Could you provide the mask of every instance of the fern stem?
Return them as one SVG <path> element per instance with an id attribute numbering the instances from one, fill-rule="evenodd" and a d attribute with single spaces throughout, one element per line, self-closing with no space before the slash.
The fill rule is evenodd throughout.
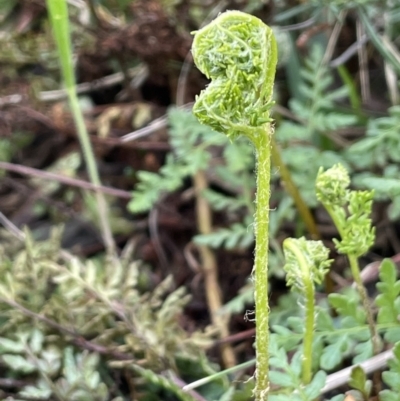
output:
<path id="1" fill-rule="evenodd" d="M 256 147 L 257 169 L 257 186 L 256 203 L 255 228 L 255 239 L 256 243 L 255 254 L 255 263 L 253 271 L 253 275 L 255 283 L 255 308 L 256 330 L 256 376 L 255 397 L 256 401 L 262 401 L 267 400 L 269 388 L 269 313 L 268 290 L 268 258 L 269 236 L 269 211 L 270 189 L 270 167 L 272 126 L 268 125 L 267 133 L 258 135 L 254 142 Z"/>
<path id="2" fill-rule="evenodd" d="M 256 244 L 253 276 L 255 281 L 256 351 L 256 383 L 254 392 L 256 401 L 264 401 L 268 399 L 269 385 L 269 333 L 268 318 L 269 314 L 268 297 L 268 253 L 269 219 L 271 136 L 273 131 L 270 124 L 269 111 L 272 105 L 272 95 L 277 59 L 277 46 L 272 30 L 257 18 L 238 11 L 228 11 L 220 16 L 207 26 L 196 32 L 192 48 L 192 52 L 195 63 L 206 76 L 212 79 L 211 84 L 197 98 L 192 111 L 201 122 L 209 125 L 215 130 L 225 134 L 232 140 L 243 134 L 252 141 L 255 147 L 257 162 L 257 186 L 255 224 L 255 234 Z"/>
<path id="3" fill-rule="evenodd" d="M 376 356 L 380 351 L 380 337 L 377 330 L 367 292 L 361 278 L 359 265 L 357 256 L 351 254 L 347 254 L 353 278 L 356 284 L 357 290 L 359 294 L 364 308 L 366 313 L 367 321 L 371 335 L 371 339 L 373 347 L 373 352 Z M 325 209 L 327 210 L 333 221 L 342 239 L 344 236 L 343 228 L 332 207 L 324 204 Z"/>
<path id="4" fill-rule="evenodd" d="M 366 289 L 362 281 L 357 257 L 353 255 L 348 255 L 351 271 L 358 291 L 362 301 L 363 306 L 366 312 L 367 321 L 371 335 L 371 339 L 373 347 L 373 352 L 376 356 L 380 351 L 380 337 L 377 330 L 373 315 L 371 306 Z"/>
<path id="5" fill-rule="evenodd" d="M 301 292 L 305 299 L 304 307 L 305 311 L 305 320 L 303 340 L 302 372 L 302 381 L 305 385 L 310 383 L 312 379 L 312 346 L 314 337 L 315 315 L 315 289 L 311 274 L 312 265 L 310 266 L 302 250 L 297 246 L 297 242 L 287 238 L 285 241 L 285 248 L 286 248 L 295 255 L 299 268 L 298 272 L 302 277 L 298 279 L 302 281 Z"/>

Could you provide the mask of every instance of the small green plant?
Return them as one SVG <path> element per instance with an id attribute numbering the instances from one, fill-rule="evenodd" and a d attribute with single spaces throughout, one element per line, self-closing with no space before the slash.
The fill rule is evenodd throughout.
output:
<path id="1" fill-rule="evenodd" d="M 182 369 L 188 377 L 197 378 L 199 374 L 212 371 L 201 349 L 210 345 L 212 332 L 188 334 L 180 325 L 178 317 L 190 298 L 183 288 L 172 291 L 173 281 L 170 276 L 149 292 L 145 270 L 141 263 L 132 260 L 133 245 L 128 244 L 117 264 L 112 260 L 93 259 L 83 262 L 60 249 L 61 230 L 53 230 L 51 238 L 43 243 L 34 241 L 29 232 L 25 231 L 25 242 L 18 251 L 6 245 L 3 237 L 0 249 L 0 309 L 2 320 L 0 328 L 0 361 L 11 377 L 23 381 L 24 385 L 17 385 L 15 397 L 68 400 L 121 401 L 121 392 L 112 382 L 108 363 L 112 364 L 115 374 L 126 368 L 133 369 L 132 381 L 137 381 L 143 394 L 154 394 L 163 391 L 169 394 L 179 392 L 179 387 L 167 376 Z M 185 394 L 185 400 L 193 400 L 190 394 Z M 146 384 L 138 376 L 146 378 Z M 140 366 L 131 366 L 140 361 Z"/>
<path id="2" fill-rule="evenodd" d="M 320 170 L 317 177 L 316 184 L 316 188 L 317 198 L 323 205 L 331 217 L 341 237 L 341 240 L 334 239 L 337 250 L 342 254 L 348 255 L 351 271 L 364 306 L 367 315 L 367 319 L 370 329 L 373 346 L 373 351 L 376 355 L 381 349 L 380 339 L 376 329 L 372 311 L 367 292 L 362 282 L 358 258 L 366 253 L 371 247 L 375 240 L 375 229 L 372 225 L 372 220 L 370 216 L 372 207 L 373 191 L 355 191 L 349 190 L 350 180 L 347 170 L 341 165 L 336 165 L 326 171 Z"/>
<path id="3" fill-rule="evenodd" d="M 400 124 L 400 106 L 394 106 L 389 108 L 387 116 L 379 118 L 370 119 L 367 124 L 366 135 L 350 147 L 345 154 L 346 158 L 358 169 L 367 170 L 357 174 L 354 178 L 354 184 L 359 188 L 375 190 L 375 200 L 382 200 L 391 202 L 387 212 L 388 216 L 391 220 L 395 220 L 399 218 L 400 214 L 400 192 L 399 169 L 398 164 L 400 160 L 400 139 L 398 133 L 398 128 Z"/>
<path id="4" fill-rule="evenodd" d="M 331 293 L 326 300 L 317 305 L 315 297 L 315 288 L 321 283 L 332 261 L 328 259 L 329 251 L 320 241 L 309 241 L 304 238 L 297 239 L 287 238 L 283 244 L 286 261 L 284 268 L 287 273 L 287 284 L 292 288 L 295 299 L 291 299 L 290 304 L 297 303 L 298 307 L 287 313 L 288 305 L 284 303 L 285 317 L 280 320 L 277 315 L 283 313 L 276 310 L 272 310 L 270 344 L 269 342 L 270 367 L 269 378 L 275 389 L 269 393 L 268 400 L 275 401 L 312 401 L 322 395 L 327 378 L 327 372 L 332 371 L 350 357 L 355 365 L 364 361 L 376 353 L 374 341 L 378 341 L 379 351 L 383 342 L 388 346 L 394 345 L 394 360 L 389 363 L 389 371 L 383 373 L 383 379 L 390 389 L 379 392 L 382 401 L 394 400 L 398 385 L 398 345 L 400 334 L 398 318 L 400 311 L 400 282 L 397 278 L 396 268 L 393 262 L 387 259 L 382 262 L 377 287 L 379 294 L 372 304 L 358 282 L 357 289 L 348 288 L 339 293 Z M 354 259 L 351 263 L 359 268 L 357 258 L 368 250 L 374 239 L 374 231 L 370 218 L 372 193 L 349 190 L 350 180 L 348 173 L 342 166 L 337 165 L 326 171 L 320 170 L 316 185 L 318 197 L 325 205 L 341 229 L 342 239 L 334 241 L 339 251 Z M 355 366 L 352 371 L 348 383 L 356 397 L 365 400 L 379 387 L 373 387 L 361 366 Z M 344 395 L 338 395 L 331 400 L 343 401 Z M 332 307 L 338 316 L 333 317 L 330 312 Z M 382 331 L 382 341 L 378 333 Z M 354 274 L 357 280 L 358 269 Z"/>
<path id="5" fill-rule="evenodd" d="M 299 239 L 288 238 L 284 242 L 284 249 L 286 261 L 284 268 L 287 273 L 287 284 L 295 291 L 299 292 L 303 298 L 302 302 L 305 312 L 304 333 L 302 363 L 302 380 L 305 385 L 310 384 L 312 377 L 312 351 L 315 327 L 316 310 L 315 309 L 315 285 L 321 284 L 333 260 L 328 260 L 329 251 L 321 241 L 308 241 L 303 237 Z"/>
<path id="6" fill-rule="evenodd" d="M 314 184 L 316 175 L 320 166 L 327 168 L 337 163 L 344 163 L 344 157 L 336 150 L 337 146 L 332 140 L 333 132 L 353 125 L 357 122 L 357 118 L 354 114 L 346 113 L 338 108 L 338 102 L 347 98 L 349 93 L 348 88 L 344 86 L 332 90 L 334 79 L 333 71 L 326 66 L 323 61 L 323 48 L 318 44 L 314 44 L 310 50 L 299 73 L 299 80 L 297 84 L 299 93 L 299 97 L 294 97 L 289 100 L 289 108 L 294 116 L 293 120 L 286 119 L 277 124 L 275 137 L 282 150 L 282 157 L 289 169 L 294 182 L 298 187 L 304 199 L 309 206 L 315 207 L 318 203 L 315 194 Z"/>
<path id="7" fill-rule="evenodd" d="M 254 144 L 257 161 L 257 186 L 255 228 L 256 247 L 254 268 L 256 321 L 256 375 L 255 398 L 259 401 L 267 399 L 269 390 L 268 362 L 269 356 L 269 336 L 268 317 L 269 313 L 268 296 L 268 245 L 270 182 L 270 145 L 272 130 L 269 112 L 272 105 L 272 94 L 277 58 L 276 43 L 271 29 L 255 17 L 236 11 L 230 11 L 222 14 L 211 23 L 195 33 L 192 51 L 194 60 L 199 69 L 211 80 L 210 86 L 197 97 L 193 110 L 199 121 L 226 135 L 233 141 L 242 134 Z"/>

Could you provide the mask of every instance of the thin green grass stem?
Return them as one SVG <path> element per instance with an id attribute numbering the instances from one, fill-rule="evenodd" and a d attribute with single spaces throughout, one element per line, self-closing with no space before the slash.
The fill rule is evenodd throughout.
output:
<path id="1" fill-rule="evenodd" d="M 77 130 L 79 140 L 82 150 L 91 183 L 97 186 L 101 186 L 101 181 L 99 175 L 94 154 L 84 120 L 82 112 L 80 108 L 76 90 L 75 76 L 72 62 L 73 58 L 71 48 L 68 12 L 66 0 L 47 0 L 47 7 L 54 36 L 58 50 L 62 74 L 71 110 Z M 115 255 L 115 244 L 113 238 L 108 216 L 108 207 L 106 201 L 102 192 L 98 190 L 95 195 L 98 208 L 98 214 L 104 243 L 109 255 Z"/>

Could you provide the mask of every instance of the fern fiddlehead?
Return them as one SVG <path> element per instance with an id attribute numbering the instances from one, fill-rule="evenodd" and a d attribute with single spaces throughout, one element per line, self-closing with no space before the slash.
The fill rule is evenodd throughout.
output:
<path id="1" fill-rule="evenodd" d="M 335 245 L 339 252 L 348 256 L 351 271 L 367 315 L 367 319 L 370 330 L 374 354 L 378 354 L 381 349 L 381 341 L 373 317 L 373 312 L 368 297 L 368 295 L 361 278 L 358 258 L 366 253 L 373 246 L 375 239 L 375 229 L 372 225 L 371 213 L 372 207 L 373 191 L 353 191 L 348 188 L 350 184 L 350 178 L 348 172 L 342 165 L 338 164 L 325 171 L 321 167 L 316 180 L 316 192 L 317 198 L 323 205 L 331 217 L 341 237 L 341 241 L 334 239 Z"/>
<path id="2" fill-rule="evenodd" d="M 257 185 L 255 227 L 256 248 L 255 253 L 255 263 L 253 273 L 255 284 L 256 335 L 256 378 L 255 395 L 256 401 L 267 400 L 269 387 L 268 364 L 269 329 L 268 324 L 269 309 L 268 302 L 268 239 L 270 184 L 270 140 L 273 132 L 269 111 L 272 105 L 272 94 L 277 58 L 277 49 L 272 30 L 256 17 L 237 11 L 229 11 L 222 14 L 209 24 L 195 33 L 192 50 L 194 61 L 199 69 L 211 80 L 210 84 L 197 98 L 193 110 L 199 121 L 226 135 L 232 140 L 243 134 L 255 145 L 257 163 Z"/>
<path id="3" fill-rule="evenodd" d="M 305 385 L 310 384 L 312 377 L 312 349 L 315 327 L 315 319 L 316 315 L 315 306 L 315 284 L 321 284 L 333 260 L 328 259 L 330 250 L 326 248 L 321 241 L 308 241 L 303 237 L 298 239 L 286 238 L 283 244 L 286 262 L 284 269 L 287 273 L 286 280 L 291 289 L 300 293 L 304 309 L 305 317 L 302 365 L 302 380 Z"/>

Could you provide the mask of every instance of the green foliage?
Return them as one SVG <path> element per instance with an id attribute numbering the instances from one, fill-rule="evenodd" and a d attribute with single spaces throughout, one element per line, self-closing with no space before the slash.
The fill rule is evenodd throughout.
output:
<path id="1" fill-rule="evenodd" d="M 336 165 L 324 172 L 322 168 L 319 171 L 316 182 L 316 191 L 318 200 L 320 200 L 331 216 L 341 236 L 341 241 L 334 239 L 335 244 L 339 252 L 345 254 L 357 257 L 361 256 L 366 253 L 373 244 L 375 240 L 375 229 L 372 225 L 372 220 L 371 218 L 373 191 L 352 191 L 348 189 L 350 183 L 350 179 L 346 170 L 342 165 Z"/>
<path id="2" fill-rule="evenodd" d="M 349 216 L 341 222 L 342 224 L 341 241 L 335 241 L 335 244 L 339 252 L 343 254 L 352 254 L 357 256 L 361 256 L 367 252 L 373 244 L 375 240 L 375 229 L 372 225 L 371 215 L 372 205 L 373 191 L 352 191 L 350 195 L 348 206 L 348 210 Z"/>
<path id="3" fill-rule="evenodd" d="M 256 150 L 257 170 L 257 186 L 255 224 L 255 258 L 253 274 L 255 284 L 256 328 L 256 380 L 254 394 L 256 401 L 261 401 L 268 397 L 269 389 L 269 353 L 268 346 L 269 336 L 268 319 L 269 315 L 268 286 L 269 203 L 270 195 L 270 167 L 271 159 L 270 146 L 273 129 L 270 123 L 269 110 L 272 106 L 273 86 L 275 77 L 277 58 L 276 41 L 271 29 L 260 20 L 250 15 L 236 11 L 228 11 L 220 15 L 213 21 L 195 33 L 192 49 L 193 58 L 196 65 L 212 82 L 197 98 L 192 110 L 199 121 L 226 135 L 232 140 L 244 135 L 251 141 Z"/>
<path id="4" fill-rule="evenodd" d="M 301 70 L 300 75 L 302 80 L 299 84 L 301 97 L 291 99 L 289 103 L 290 108 L 300 123 L 286 121 L 279 126 L 277 130 L 277 138 L 283 145 L 289 141 L 294 140 L 308 141 L 315 145 L 319 144 L 319 136 L 322 134 L 329 134 L 331 131 L 352 125 L 357 121 L 356 117 L 351 114 L 345 114 L 336 110 L 335 103 L 347 97 L 348 93 L 347 87 L 342 87 L 332 90 L 332 86 L 334 79 L 331 71 L 323 62 L 323 47 L 314 44 L 309 55 L 305 60 L 305 66 Z"/>
<path id="5" fill-rule="evenodd" d="M 349 382 L 349 386 L 355 389 L 359 392 L 360 392 L 363 398 L 363 399 L 367 400 L 370 395 L 372 387 L 372 382 L 369 380 L 367 380 L 367 377 L 364 371 L 360 366 L 355 366 L 352 370 Z"/>
<path id="6" fill-rule="evenodd" d="M 173 192 L 182 186 L 183 181 L 189 174 L 187 166 L 178 163 L 174 160 L 172 155 L 168 155 L 164 164 L 160 169 L 158 173 L 154 173 L 145 171 L 141 171 L 136 174 L 139 181 L 136 185 L 132 195 L 132 200 L 129 202 L 128 207 L 129 211 L 133 213 L 141 213 L 147 211 L 153 207 L 163 193 Z"/>
<path id="7" fill-rule="evenodd" d="M 161 389 L 169 390 L 172 393 L 181 401 L 194 401 L 197 399 L 185 392 L 175 383 L 170 379 L 157 374 L 152 371 L 148 369 L 144 369 L 139 366 L 134 366 L 133 369 L 146 379 L 149 382 L 155 385 Z"/>
<path id="8" fill-rule="evenodd" d="M 247 248 L 253 243 L 254 239 L 254 235 L 249 229 L 249 224 L 235 223 L 228 228 L 223 228 L 218 230 L 213 233 L 205 235 L 195 235 L 194 240 L 197 244 L 210 246 L 212 248 L 218 248 L 222 247 L 226 249 L 243 248 Z"/>
<path id="9" fill-rule="evenodd" d="M 392 202 L 388 205 L 387 214 L 390 220 L 397 220 L 400 216 L 400 182 L 398 178 L 400 171 L 399 167 L 394 164 L 389 164 L 383 171 L 381 175 L 379 175 L 369 172 L 358 173 L 354 178 L 354 184 L 358 187 L 374 191 L 376 200 L 384 201 L 388 201 Z"/>
<path id="10" fill-rule="evenodd" d="M 382 401 L 393 401 L 397 400 L 400 392 L 400 343 L 397 343 L 393 350 L 393 354 L 394 358 L 388 361 L 389 371 L 383 372 L 382 376 L 384 381 L 390 388 L 390 390 L 384 390 L 380 393 L 380 397 Z"/>
<path id="11" fill-rule="evenodd" d="M 138 213 L 147 211 L 153 207 L 163 194 L 173 192 L 181 187 L 185 178 L 193 176 L 198 171 L 207 168 L 211 155 L 210 147 L 227 144 L 227 140 L 223 137 L 217 135 L 207 127 L 200 124 L 191 113 L 178 109 L 171 108 L 168 113 L 170 128 L 169 132 L 170 136 L 170 141 L 173 151 L 167 155 L 165 162 L 158 173 L 143 171 L 137 173 L 138 182 L 132 195 L 132 199 L 128 206 L 129 210 L 134 213 Z"/>
<path id="12" fill-rule="evenodd" d="M 172 149 L 172 153 L 168 154 L 165 163 L 158 173 L 141 171 L 137 173 L 139 181 L 134 190 L 132 199 L 129 204 L 129 210 L 135 213 L 144 212 L 150 209 L 160 198 L 164 194 L 170 193 L 180 188 L 186 178 L 191 177 L 198 171 L 207 169 L 217 149 L 222 152 L 222 164 L 217 165 L 214 170 L 216 183 L 223 186 L 225 193 L 209 188 L 202 194 L 209 202 L 212 209 L 218 211 L 222 210 L 228 211 L 229 227 L 221 228 L 210 234 L 194 236 L 195 242 L 215 248 L 223 247 L 227 249 L 238 248 L 246 248 L 253 243 L 254 234 L 250 229 L 254 207 L 252 199 L 255 183 L 251 171 L 254 167 L 254 158 L 253 151 L 244 140 L 240 140 L 231 144 L 224 136 L 218 135 L 206 126 L 199 123 L 192 113 L 175 108 L 169 109 L 170 142 Z"/>
<path id="13" fill-rule="evenodd" d="M 307 283 L 309 280 L 314 284 L 321 284 L 333 260 L 329 259 L 329 249 L 325 247 L 321 241 L 310 241 L 303 238 L 295 239 L 289 238 L 284 241 L 284 250 L 286 262 L 284 268 L 287 274 L 286 277 L 287 285 L 291 287 L 291 289 L 297 291 L 301 294 L 304 294 Z"/>
<path id="14" fill-rule="evenodd" d="M 321 46 L 314 45 L 305 61 L 305 65 L 300 72 L 301 81 L 298 88 L 300 93 L 298 98 L 292 98 L 288 103 L 296 121 L 283 120 L 278 126 L 276 132 L 277 141 L 282 145 L 282 158 L 290 169 L 294 181 L 300 190 L 303 197 L 308 204 L 312 206 L 316 205 L 313 182 L 321 165 L 326 168 L 338 163 L 345 163 L 344 159 L 339 152 L 332 151 L 333 145 L 329 139 L 333 131 L 353 125 L 357 122 L 357 117 L 353 114 L 346 114 L 338 110 L 336 103 L 349 95 L 347 87 L 342 87 L 332 90 L 334 79 L 332 72 L 323 62 L 323 50 Z"/>
<path id="15" fill-rule="evenodd" d="M 397 270 L 395 264 L 389 259 L 384 259 L 381 264 L 379 276 L 380 280 L 377 284 L 377 288 L 380 294 L 376 298 L 375 302 L 379 309 L 377 317 L 377 323 L 384 324 L 391 323 L 395 326 L 397 326 L 399 321 L 398 318 L 400 314 L 400 280 L 396 280 L 397 276 Z M 400 341 L 400 327 L 394 327 L 388 329 L 385 334 L 384 337 L 386 341 L 393 344 Z"/>
<path id="16" fill-rule="evenodd" d="M 349 332 L 339 337 L 333 338 L 329 338 L 330 345 L 324 349 L 321 359 L 322 368 L 327 369 L 332 369 L 340 363 L 348 354 L 354 354 L 353 362 L 358 363 L 372 356 L 372 344 L 368 332 L 364 330 L 366 323 L 366 312 L 360 304 L 359 298 L 354 291 L 353 293 L 348 292 L 345 294 L 331 294 L 329 297 L 329 303 L 341 317 L 340 326 L 346 329 L 353 329 L 358 327 L 361 330 L 349 330 Z M 332 322 L 323 328 L 326 329 L 330 327 L 331 331 L 335 326 Z M 328 320 L 326 314 L 324 319 Z M 323 323 L 326 325 L 327 321 Z"/>
<path id="17" fill-rule="evenodd" d="M 29 398 L 48 398 L 54 393 L 62 400 L 71 400 L 84 401 L 88 400 L 104 401 L 108 400 L 110 395 L 107 387 L 101 380 L 98 370 L 100 361 L 98 355 L 84 351 L 76 354 L 71 347 L 66 347 L 62 352 L 59 348 L 56 341 L 50 337 L 46 337 L 44 333 L 35 327 L 28 331 L 18 331 L 15 335 L 16 341 L 5 338 L 1 339 L 2 346 L 0 356 L 3 363 L 15 374 L 31 375 L 35 373 L 39 375 L 36 384 L 28 384 L 19 391 L 19 396 Z"/>
<path id="18" fill-rule="evenodd" d="M 358 187 L 375 190 L 375 198 L 379 200 L 390 200 L 391 204 L 388 211 L 388 216 L 393 220 L 398 219 L 400 215 L 400 184 L 398 178 L 399 172 L 398 163 L 400 159 L 399 155 L 400 147 L 400 141 L 398 133 L 398 128 L 400 124 L 400 106 L 394 106 L 388 109 L 388 116 L 369 120 L 365 137 L 359 140 L 346 151 L 346 158 L 353 163 L 356 167 L 369 170 L 357 174 L 354 178 L 354 182 Z M 383 171 L 378 174 L 372 172 L 378 168 Z"/>
<path id="19" fill-rule="evenodd" d="M 315 311 L 315 284 L 321 284 L 333 260 L 328 260 L 329 254 L 329 250 L 325 247 L 321 241 L 308 241 L 303 237 L 299 239 L 287 238 L 283 244 L 286 262 L 284 268 L 287 273 L 286 280 L 291 289 L 300 293 L 301 297 L 301 301 L 304 308 L 304 334 L 302 354 L 302 383 L 307 385 L 311 382 L 312 376 L 313 336 L 314 338 L 316 312 Z"/>
<path id="20" fill-rule="evenodd" d="M 271 107 L 272 91 L 275 75 L 277 52 L 275 40 L 271 29 L 260 20 L 250 15 L 236 11 L 230 11 L 222 14 L 212 22 L 195 33 L 192 50 L 194 61 L 201 72 L 211 79 L 211 84 L 198 97 L 194 106 L 193 111 L 197 118 L 203 123 L 233 139 L 243 134 L 247 135 L 251 138 L 256 136 L 262 126 L 269 122 L 268 111 Z"/>
<path id="21" fill-rule="evenodd" d="M 116 396 L 114 388 L 103 378 L 105 362 L 94 349 L 118 359 L 122 355 L 134 361 L 140 358 L 143 369 L 151 369 L 156 376 L 160 370 L 176 368 L 176 358 L 190 360 L 203 358 L 201 349 L 210 345 L 210 334 L 194 333 L 189 337 L 177 319 L 190 298 L 183 288 L 172 291 L 173 284 L 170 276 L 150 292 L 140 288 L 142 264 L 131 260 L 132 247 L 125 249 L 124 258 L 117 262 L 91 259 L 84 262 L 59 249 L 61 230 L 55 230 L 51 238 L 44 242 L 35 242 L 27 231 L 25 247 L 16 252 L 3 244 L 0 254 L 0 302 L 2 317 L 0 329 L 0 358 L 4 366 L 17 378 L 29 377 L 29 383 L 21 391 L 21 395 L 46 398 L 56 396 L 62 400 L 109 400 Z M 84 348 L 71 347 L 71 342 Z M 150 390 L 141 384 L 144 392 Z"/>
<path id="22" fill-rule="evenodd" d="M 400 125 L 400 106 L 394 106 L 388 109 L 388 116 L 369 120 L 365 137 L 358 141 L 347 150 L 348 158 L 352 160 L 358 167 L 366 168 L 370 168 L 378 166 L 383 167 L 390 163 L 400 162 L 400 141 L 398 133 L 398 129 Z"/>
<path id="23" fill-rule="evenodd" d="M 276 394 L 272 393 L 269 398 L 269 400 L 276 401 L 288 401 L 292 400 L 301 401 L 311 401 L 318 397 L 322 388 L 325 384 L 326 375 L 324 371 L 319 371 L 308 385 L 304 385 L 302 381 L 302 376 L 301 372 L 302 368 L 302 354 L 299 352 L 295 353 L 290 362 L 288 360 L 286 350 L 283 348 L 279 348 L 275 335 L 271 336 L 270 351 L 270 366 L 275 369 L 271 371 L 270 376 L 272 383 L 282 388 L 281 393 Z"/>
<path id="24" fill-rule="evenodd" d="M 81 261 L 59 250 L 60 233 L 55 233 L 47 243 L 37 243 L 27 234 L 25 248 L 15 252 L 16 244 L 2 244 L 0 259 L 0 295 L 1 299 L 0 354 L 4 374 L 27 382 L 15 396 L 26 398 L 89 400 L 121 399 L 106 372 L 106 362 L 120 362 L 111 369 L 132 369 L 132 384 L 140 389 L 138 397 L 145 400 L 172 399 L 193 400 L 172 381 L 176 372 L 193 379 L 212 370 L 201 352 L 203 346 L 210 344 L 210 334 L 194 333 L 190 338 L 177 321 L 189 299 L 183 289 L 174 290 L 169 278 L 151 292 L 143 286 L 144 266 L 128 257 L 121 264 L 99 259 Z M 335 131 L 363 122 L 355 111 L 339 109 L 337 104 L 348 97 L 348 87 L 332 88 L 336 79 L 323 60 L 324 46 L 314 43 L 300 71 L 301 82 L 289 104 L 293 119 L 278 121 L 277 138 L 283 148 L 283 157 L 308 204 L 315 206 L 314 179 L 320 166 L 327 168 L 338 163 L 358 168 L 353 181 L 357 187 L 375 191 L 375 199 L 392 201 L 389 216 L 393 219 L 400 217 L 399 150 L 398 127 L 400 123 L 400 107 L 392 107 L 385 118 L 369 118 L 366 135 L 341 154 L 334 140 Z M 229 144 L 226 138 L 201 125 L 188 113 L 172 108 L 169 113 L 171 151 L 159 173 L 139 172 L 130 208 L 133 213 L 147 212 L 163 195 L 178 190 L 199 170 L 206 170 L 213 186 L 203 194 L 215 211 L 224 212 L 224 227 L 206 236 L 195 236 L 196 243 L 228 248 L 248 247 L 254 240 L 251 228 L 254 211 L 253 196 L 255 184 L 253 151 L 246 141 Z M 305 301 L 294 294 L 279 297 L 272 313 L 275 344 L 271 345 L 272 382 L 279 388 L 269 399 L 276 401 L 317 399 L 325 381 L 325 371 L 336 369 L 347 357 L 358 363 L 373 354 L 364 306 L 355 292 L 350 291 L 329 296 L 329 304 L 338 314 L 332 318 L 327 305 L 321 305 L 318 311 L 313 344 L 313 372 L 318 372 L 308 385 L 303 384 L 301 372 L 302 338 L 304 330 L 303 310 L 296 303 Z M 221 29 L 215 24 L 196 33 L 196 41 L 204 33 L 209 45 L 202 60 L 195 51 L 195 59 L 211 79 L 223 69 L 225 79 L 243 70 L 238 82 L 225 88 L 222 97 L 214 91 L 221 81 L 213 80 L 210 98 L 201 97 L 195 109 L 201 119 L 209 123 L 220 111 L 229 116 L 225 121 L 213 120 L 214 128 L 226 131 L 231 138 L 268 124 L 272 100 L 269 94 L 257 101 L 259 109 L 250 104 L 259 90 L 243 93 L 250 73 L 254 89 L 272 87 L 272 79 L 258 58 L 265 51 L 275 58 L 274 49 L 249 34 L 254 18 L 249 17 L 250 24 L 227 24 Z M 348 184 L 341 188 L 336 179 L 350 180 L 346 172 L 326 177 L 325 183 L 335 199 L 331 206 L 341 205 L 335 214 L 342 237 L 336 244 L 342 253 L 363 254 L 371 247 L 375 235 L 370 218 L 372 192 L 349 192 Z M 360 9 L 370 20 L 360 19 L 375 45 L 379 44 L 377 29 L 371 25 L 377 13 L 384 14 L 387 25 L 400 20 L 397 2 L 382 3 L 374 0 L 336 1 L 309 1 L 283 11 L 276 20 L 297 22 L 307 17 L 332 24 L 332 17 L 350 9 Z M 375 317 L 387 347 L 399 341 L 400 286 L 393 263 L 386 259 L 381 266 Z M 5 29 L 1 60 L 10 59 L 16 66 L 43 61 L 50 70 L 55 66 L 55 57 L 42 34 L 35 42 L 28 35 L 17 43 L 11 30 Z M 293 205 L 288 198 L 272 190 L 277 210 L 271 214 L 270 249 L 272 262 L 283 275 L 280 225 L 283 220 L 294 218 Z M 215 385 L 217 390 L 201 390 L 205 400 L 250 400 L 253 382 L 243 383 L 234 376 Z M 400 347 L 396 344 L 389 370 L 382 375 L 389 388 L 380 394 L 382 401 L 397 401 L 400 388 Z M 249 286 L 221 312 L 237 312 L 253 301 L 253 290 Z M 367 398 L 371 387 L 362 370 L 355 368 L 349 384 Z M 225 60 L 223 50 L 233 48 L 255 54 L 257 62 L 250 64 L 239 55 L 233 62 Z M 17 5 L 16 1 L 2 1 L 0 20 L 8 19 Z M 398 25 L 385 29 L 383 45 L 399 34 Z M 179 1 L 162 1 L 170 18 L 175 18 L 174 12 Z M 7 158 L 14 154 L 9 141 L 3 139 L 2 155 Z M 288 279 L 299 290 L 303 288 L 300 278 L 289 272 Z M 90 42 L 86 34 L 78 37 L 74 43 L 80 55 L 83 41 Z M 92 350 L 83 350 L 86 340 L 104 353 L 101 357 Z M 246 43 L 231 46 L 232 33 Z M 248 9 L 263 6 L 261 1 L 248 1 Z M 128 362 L 114 361 L 120 353 L 130 358 Z M 221 34 L 218 40 L 210 40 L 213 28 Z M 316 249 L 305 248 L 305 256 L 310 259 Z M 390 53 L 383 51 L 384 63 L 392 61 Z M 208 70 L 208 61 L 214 62 L 218 71 Z M 277 1 L 275 7 L 283 9 L 287 2 Z M 192 3 L 188 1 L 189 15 L 194 16 Z M 112 7 L 116 2 L 106 1 L 101 6 Z M 324 271 L 314 275 L 321 282 Z M 125 9 L 127 1 L 122 0 L 117 3 Z M 54 80 L 50 79 L 44 84 L 54 86 Z M 268 39 L 273 34 L 267 30 L 264 36 Z M 332 400 L 343 401 L 343 396 L 339 395 Z M 267 86 L 260 85 L 267 75 Z M 257 22 L 258 31 L 264 28 Z"/>

